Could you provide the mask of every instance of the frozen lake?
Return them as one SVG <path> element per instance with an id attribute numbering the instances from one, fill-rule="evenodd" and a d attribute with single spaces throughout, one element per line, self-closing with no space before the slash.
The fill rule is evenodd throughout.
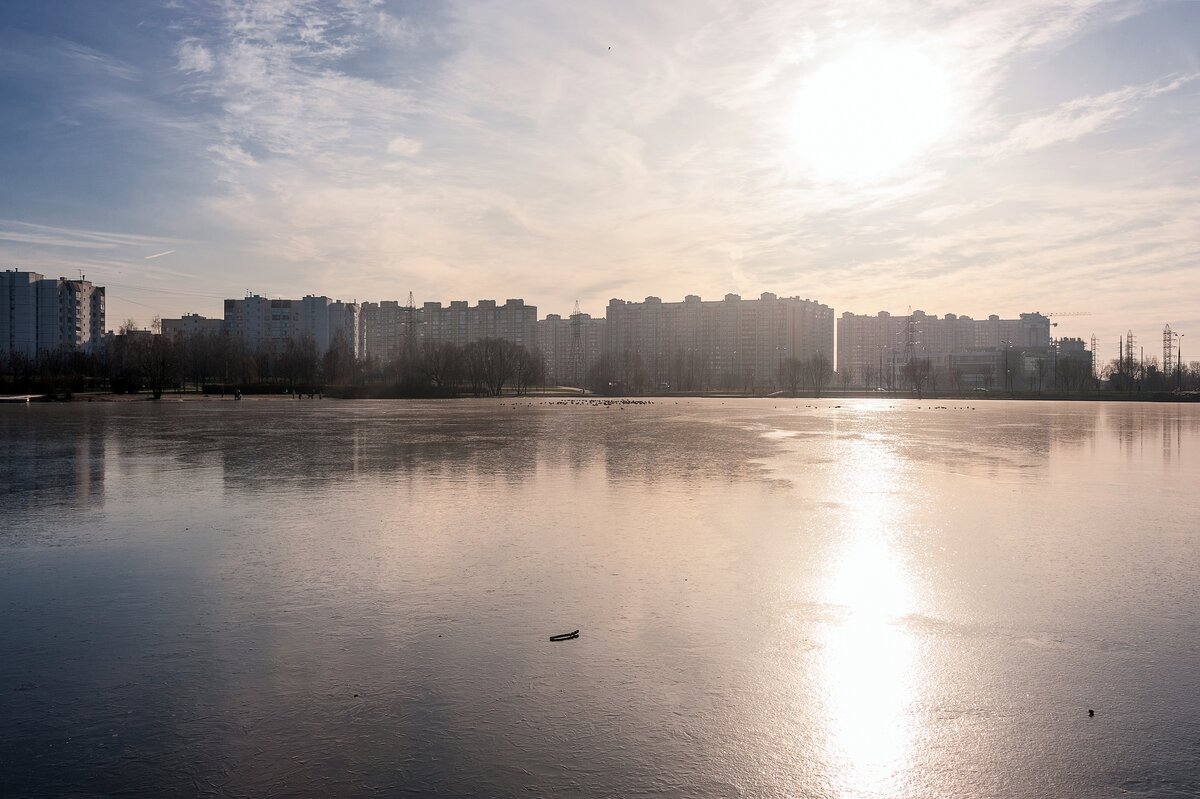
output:
<path id="1" fill-rule="evenodd" d="M 1200 792 L 1200 405 L 876 400 L 653 400 L 650 404 L 595 406 L 536 399 L 427 402 L 221 401 L 0 406 L 0 796 L 389 795 L 405 792 L 451 796 L 1191 797 Z M 547 637 L 579 628 L 579 640 L 551 644 Z"/>

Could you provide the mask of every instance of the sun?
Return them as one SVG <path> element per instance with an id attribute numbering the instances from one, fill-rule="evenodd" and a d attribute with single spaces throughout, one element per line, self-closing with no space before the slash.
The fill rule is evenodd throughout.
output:
<path id="1" fill-rule="evenodd" d="M 891 177 L 914 161 L 949 134 L 957 123 L 957 106 L 949 69 L 929 50 L 909 43 L 861 43 L 811 72 L 800 87 L 794 106 L 791 135 L 799 165 L 809 177 L 824 182 L 870 183 Z"/>

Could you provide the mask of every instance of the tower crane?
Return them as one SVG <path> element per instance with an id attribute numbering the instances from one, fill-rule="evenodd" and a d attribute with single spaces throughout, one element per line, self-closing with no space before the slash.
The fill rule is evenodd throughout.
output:
<path id="1" fill-rule="evenodd" d="M 1043 313 L 1042 315 L 1048 318 L 1080 317 L 1092 315 L 1092 312 L 1084 311 L 1072 311 L 1070 312 L 1051 312 Z M 1050 326 L 1055 327 L 1059 326 L 1057 322 L 1051 321 Z"/>

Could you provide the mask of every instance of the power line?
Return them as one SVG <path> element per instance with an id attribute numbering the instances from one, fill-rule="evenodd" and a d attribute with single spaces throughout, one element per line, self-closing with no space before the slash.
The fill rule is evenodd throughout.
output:
<path id="1" fill-rule="evenodd" d="M 220 295 L 182 290 L 174 289 L 157 288 L 153 287 L 116 283 L 105 281 L 103 285 L 106 287 L 111 286 L 132 290 L 152 292 L 177 295 L 194 296 L 219 299 L 227 299 L 226 295 Z"/>
<path id="2" fill-rule="evenodd" d="M 125 302 L 131 303 L 155 311 L 159 310 L 157 308 L 122 296 L 112 295 L 108 299 L 116 299 Z"/>

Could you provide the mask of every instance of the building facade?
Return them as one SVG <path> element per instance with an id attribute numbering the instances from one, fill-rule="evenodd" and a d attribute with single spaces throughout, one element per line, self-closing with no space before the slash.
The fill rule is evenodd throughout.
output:
<path id="1" fill-rule="evenodd" d="M 756 300 L 744 300 L 737 294 L 727 294 L 723 300 L 706 302 L 696 295 L 688 295 L 682 302 L 664 303 L 659 297 L 647 297 L 642 303 L 614 299 L 608 304 L 605 350 L 609 357 L 625 364 L 633 363 L 651 389 L 703 390 L 711 387 L 763 389 L 779 388 L 781 363 L 788 358 L 806 359 L 820 352 L 832 363 L 834 355 L 834 320 L 831 308 L 813 300 L 764 293 Z"/>
<path id="2" fill-rule="evenodd" d="M 361 322 L 361 308 L 357 303 L 336 301 L 329 304 L 328 310 L 329 340 L 329 348 L 340 342 L 349 348 L 355 360 L 361 359 L 365 350 L 364 331 Z"/>
<path id="3" fill-rule="evenodd" d="M 266 349 L 278 353 L 284 350 L 288 340 L 313 339 L 319 357 L 328 352 L 336 334 L 341 336 L 358 357 L 362 344 L 359 307 L 356 303 L 332 302 L 328 297 L 308 295 L 299 300 L 287 299 L 271 299 L 255 295 L 240 299 L 227 299 L 224 303 L 224 321 L 227 332 L 251 350 Z"/>
<path id="4" fill-rule="evenodd" d="M 179 318 L 165 318 L 160 320 L 160 330 L 161 334 L 174 337 L 190 337 L 200 335 L 216 335 L 225 332 L 225 323 L 223 319 L 208 318 L 197 314 L 185 314 Z"/>
<path id="5" fill-rule="evenodd" d="M 84 279 L 75 280 L 66 278 L 48 279 L 38 273 L 7 270 L 0 274 L 0 349 L 19 353 L 32 358 L 43 352 L 61 350 L 92 352 L 104 339 L 105 311 L 105 289 Z"/>
<path id="6" fill-rule="evenodd" d="M 939 318 L 919 310 L 904 316 L 894 316 L 883 310 L 874 316 L 843 313 L 837 323 L 837 367 L 839 372 L 848 373 L 850 384 L 867 387 L 898 387 L 904 384 L 903 367 L 911 359 L 928 359 L 932 367 L 932 385 L 949 385 L 955 378 L 954 369 L 967 369 L 973 375 L 995 363 L 995 356 L 983 354 L 987 351 L 1014 350 L 1018 352 L 1043 350 L 1050 347 L 1050 320 L 1040 313 L 1021 313 L 1017 319 L 1002 319 L 995 314 L 981 320 L 952 314 Z"/>
<path id="7" fill-rule="evenodd" d="M 564 320 L 559 314 L 551 314 L 537 323 L 537 342 L 543 356 L 546 369 L 546 381 L 548 385 L 584 386 L 590 370 L 600 357 L 604 347 L 606 319 L 593 319 L 590 314 L 577 313 Z"/>
<path id="8" fill-rule="evenodd" d="M 363 356 L 378 360 L 382 364 L 392 363 L 402 354 L 412 354 L 419 345 L 418 332 L 418 310 L 395 301 L 384 301 L 377 303 L 362 303 Z"/>
<path id="9" fill-rule="evenodd" d="M 537 307 L 525 304 L 522 299 L 508 299 L 502 306 L 494 300 L 479 300 L 477 305 L 472 307 L 465 301 L 452 301 L 444 308 L 440 302 L 425 302 L 418 312 L 418 340 L 448 341 L 461 346 L 485 338 L 505 339 L 533 350 L 537 345 Z"/>

